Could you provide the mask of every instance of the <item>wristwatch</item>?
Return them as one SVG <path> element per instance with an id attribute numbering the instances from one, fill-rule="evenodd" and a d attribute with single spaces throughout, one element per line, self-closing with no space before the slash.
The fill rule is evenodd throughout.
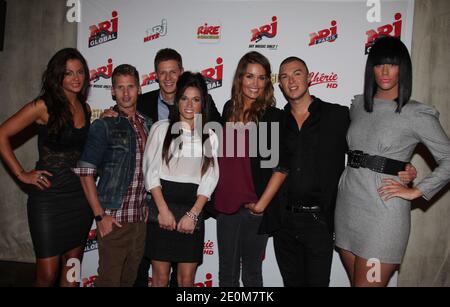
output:
<path id="1" fill-rule="evenodd" d="M 98 222 L 102 221 L 103 217 L 107 214 L 103 213 L 100 215 L 96 215 L 94 219 L 95 219 L 96 222 Z"/>

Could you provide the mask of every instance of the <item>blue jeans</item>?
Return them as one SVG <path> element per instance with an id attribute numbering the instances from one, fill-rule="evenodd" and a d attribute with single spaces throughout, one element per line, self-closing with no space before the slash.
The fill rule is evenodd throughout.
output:
<path id="1" fill-rule="evenodd" d="M 217 217 L 217 235 L 219 254 L 219 287 L 239 287 L 240 274 L 242 265 L 242 280 L 244 287 L 263 287 L 262 268 L 262 264 L 268 239 L 268 235 L 261 235 L 257 233 L 263 216 L 252 215 L 248 209 L 243 208 L 233 214 L 219 214 Z"/>

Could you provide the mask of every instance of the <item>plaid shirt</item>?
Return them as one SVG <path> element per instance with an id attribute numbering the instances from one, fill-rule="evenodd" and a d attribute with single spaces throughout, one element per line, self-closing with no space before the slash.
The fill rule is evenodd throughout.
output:
<path id="1" fill-rule="evenodd" d="M 137 110 L 135 118 L 128 118 L 123 112 L 119 111 L 119 116 L 127 117 L 134 130 L 137 139 L 136 146 L 136 155 L 135 166 L 136 164 L 134 175 L 125 195 L 120 209 L 115 210 L 107 209 L 105 210 L 105 214 L 113 217 L 120 223 L 133 223 L 145 220 L 146 207 L 145 202 L 146 192 L 144 182 L 142 167 L 142 158 L 146 142 L 147 136 L 143 127 L 144 118 Z M 97 170 L 93 168 L 73 168 L 74 173 L 80 177 L 87 176 L 96 176 Z"/>

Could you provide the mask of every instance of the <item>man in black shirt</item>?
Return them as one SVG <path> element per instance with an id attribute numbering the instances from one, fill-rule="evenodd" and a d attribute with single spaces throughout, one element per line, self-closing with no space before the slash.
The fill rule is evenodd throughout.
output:
<path id="1" fill-rule="evenodd" d="M 346 135 L 349 124 L 349 113 L 347 107 L 322 101 L 318 98 L 310 95 L 308 88 L 310 80 L 308 69 L 304 61 L 295 57 L 286 58 L 281 64 L 279 75 L 280 87 L 289 103 L 285 108 L 284 140 L 285 162 L 289 172 L 283 192 L 285 196 L 281 206 L 281 226 L 274 234 L 274 247 L 277 260 L 285 286 L 329 286 L 333 251 L 333 224 L 335 203 L 339 179 L 345 165 L 345 154 L 347 150 Z"/>

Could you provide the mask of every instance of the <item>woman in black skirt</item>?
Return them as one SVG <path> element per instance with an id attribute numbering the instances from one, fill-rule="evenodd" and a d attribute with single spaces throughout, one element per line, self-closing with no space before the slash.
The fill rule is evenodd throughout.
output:
<path id="1" fill-rule="evenodd" d="M 148 240 L 152 265 L 152 286 L 159 287 L 167 287 L 171 262 L 178 263 L 178 286 L 187 287 L 193 286 L 197 266 L 203 260 L 204 230 L 204 221 L 202 217 L 202 210 L 215 188 L 219 176 L 217 159 L 218 139 L 215 133 L 205 126 L 208 122 L 207 88 L 203 77 L 198 73 L 185 72 L 180 77 L 177 83 L 177 91 L 175 97 L 175 106 L 168 119 L 159 121 L 152 126 L 145 151 L 143 164 L 146 189 L 151 192 L 152 198 L 150 205 Z"/>
<path id="2" fill-rule="evenodd" d="M 85 243 L 93 218 L 89 205 L 85 198 L 79 179 L 70 169 L 76 165 L 83 149 L 90 123 L 90 110 L 87 102 L 89 83 L 89 72 L 85 59 L 76 49 L 68 48 L 59 51 L 51 58 L 44 73 L 41 94 L 33 101 L 29 103 L 0 126 L 0 155 L 18 180 L 28 185 L 29 194 L 28 205 L 28 217 L 31 235 L 37 260 L 35 286 L 53 286 L 58 278 L 61 286 L 77 286 L 76 282 L 67 279 L 68 266 L 67 261 L 74 258 L 81 261 Z M 38 125 L 38 139 L 39 159 L 34 170 L 25 171 L 14 154 L 9 139 L 33 123 Z"/>

